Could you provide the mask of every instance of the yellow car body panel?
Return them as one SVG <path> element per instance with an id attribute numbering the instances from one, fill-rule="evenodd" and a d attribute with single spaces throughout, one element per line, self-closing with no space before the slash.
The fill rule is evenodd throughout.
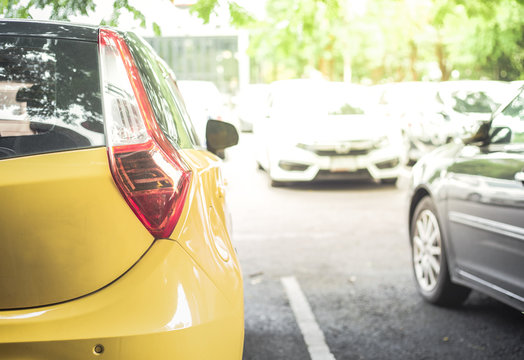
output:
<path id="1" fill-rule="evenodd" d="M 54 305 L 25 309 L 0 311 L 0 359 L 48 360 L 63 359 L 87 359 L 98 356 L 95 350 L 103 348 L 102 358 L 111 360 L 156 359 L 242 359 L 244 329 L 242 275 L 229 234 L 227 211 L 220 171 L 220 160 L 209 152 L 202 150 L 180 150 L 180 155 L 192 170 L 191 183 L 182 214 L 171 236 L 167 239 L 152 240 L 128 206 L 124 218 L 132 215 L 124 240 L 138 230 L 138 237 L 151 240 L 152 244 L 142 257 L 114 282 L 86 296 Z M 99 171 L 111 177 L 104 148 L 67 153 L 90 153 L 94 160 L 92 166 L 107 166 Z M 127 206 L 123 198 L 114 199 L 114 194 L 104 193 L 107 202 L 115 202 L 121 206 Z M 119 221 L 118 213 L 103 215 L 112 218 L 114 223 Z M 126 241 L 119 241 L 119 247 L 124 251 Z M 60 158 L 62 154 L 46 155 Z M 71 273 L 83 268 L 71 269 Z"/>
<path id="2" fill-rule="evenodd" d="M 99 358 L 110 360 L 170 359 L 175 360 L 242 359 L 244 328 L 242 274 L 230 237 L 230 223 L 218 157 L 199 146 L 172 73 L 143 39 L 132 33 L 109 28 L 34 21 L 13 21 L 2 19 L 0 23 L 7 36 L 1 41 L 6 46 L 0 104 L 3 108 L 0 124 L 0 319 L 0 360 L 67 360 Z M 211 145 L 218 150 L 235 144 L 239 137 L 233 126 L 218 121 Z"/>
<path id="3" fill-rule="evenodd" d="M 238 302 L 243 296 L 242 276 L 235 250 L 231 242 L 227 207 L 225 200 L 225 187 L 220 170 L 221 160 L 207 151 L 195 150 L 182 150 L 180 152 L 186 162 L 191 168 L 193 172 L 191 190 L 185 205 L 184 213 L 186 217 L 181 216 L 178 224 L 170 238 L 179 242 L 188 253 L 196 259 L 209 276 L 231 301 Z"/>
<path id="4" fill-rule="evenodd" d="M 35 307 L 66 301 L 91 293 L 115 280 L 131 267 L 151 245 L 154 239 L 131 211 L 116 187 L 111 176 L 106 148 L 61 152 L 0 160 L 0 197 L 2 204 L 0 208 L 0 309 Z"/>
<path id="5" fill-rule="evenodd" d="M 98 344 L 104 347 L 103 358 L 107 360 L 158 359 L 241 359 L 243 339 L 243 308 L 232 304 L 216 287 L 199 266 L 174 240 L 156 240 L 144 257 L 127 273 L 113 284 L 89 296 L 62 304 L 41 308 L 0 312 L 0 359 L 48 360 L 65 359 L 89 359 L 96 356 L 94 350 Z"/>

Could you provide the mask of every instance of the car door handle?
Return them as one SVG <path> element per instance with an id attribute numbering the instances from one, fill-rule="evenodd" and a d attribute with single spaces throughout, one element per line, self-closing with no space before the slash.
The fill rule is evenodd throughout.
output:
<path id="1" fill-rule="evenodd" d="M 515 180 L 522 182 L 524 182 L 524 172 L 519 172 L 515 174 Z"/>

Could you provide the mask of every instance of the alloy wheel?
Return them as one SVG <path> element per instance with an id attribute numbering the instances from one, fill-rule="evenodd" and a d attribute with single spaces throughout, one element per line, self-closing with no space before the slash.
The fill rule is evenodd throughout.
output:
<path id="1" fill-rule="evenodd" d="M 437 285 L 441 267 L 441 258 L 442 254 L 441 237 L 439 226 L 436 217 L 432 211 L 425 209 L 417 216 L 415 230 L 413 236 L 413 262 L 416 279 L 421 289 L 426 292 L 431 292 Z"/>

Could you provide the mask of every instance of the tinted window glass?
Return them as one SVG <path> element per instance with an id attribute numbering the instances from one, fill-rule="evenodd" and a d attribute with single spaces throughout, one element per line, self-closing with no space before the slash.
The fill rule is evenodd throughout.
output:
<path id="1" fill-rule="evenodd" d="M 97 44 L 77 41 L 37 38 L 0 37 L 0 158 L 91 147 L 105 145 L 99 78 Z"/>
<path id="2" fill-rule="evenodd" d="M 186 128 L 180 110 L 177 106 L 171 87 L 166 79 L 167 75 L 160 65 L 160 59 L 154 52 L 146 42 L 134 34 L 128 33 L 127 40 L 132 54 L 135 61 L 152 107 L 157 121 L 163 131 L 170 140 L 180 148 L 193 148 L 193 142 L 190 134 Z"/>

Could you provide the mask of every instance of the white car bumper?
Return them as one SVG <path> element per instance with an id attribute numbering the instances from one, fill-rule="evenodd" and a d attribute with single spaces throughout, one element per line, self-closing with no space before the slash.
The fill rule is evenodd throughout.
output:
<path id="1" fill-rule="evenodd" d="M 329 152 L 320 155 L 315 152 L 294 147 L 272 151 L 270 156 L 269 173 L 272 180 L 286 182 L 304 182 L 318 180 L 371 179 L 377 180 L 398 178 L 403 161 L 401 149 L 394 146 L 389 146 L 379 149 L 372 150 L 365 154 L 355 155 L 347 154 L 343 155 Z"/>

